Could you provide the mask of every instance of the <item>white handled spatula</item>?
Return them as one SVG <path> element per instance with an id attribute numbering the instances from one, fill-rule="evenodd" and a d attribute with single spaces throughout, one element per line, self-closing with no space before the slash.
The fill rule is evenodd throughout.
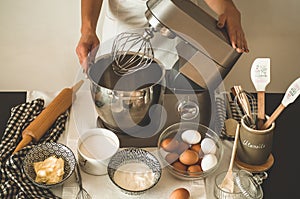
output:
<path id="1" fill-rule="evenodd" d="M 276 119 L 285 108 L 290 104 L 294 102 L 299 95 L 300 93 L 300 77 L 294 81 L 288 88 L 283 98 L 281 103 L 269 118 L 263 125 L 261 129 L 267 129 Z"/>
<path id="2" fill-rule="evenodd" d="M 257 92 L 257 105 L 258 117 L 257 126 L 259 130 L 263 124 L 263 123 L 265 116 L 265 90 L 266 86 L 270 83 L 270 58 L 256 58 L 253 63 L 251 69 L 251 79 L 254 85 Z"/>

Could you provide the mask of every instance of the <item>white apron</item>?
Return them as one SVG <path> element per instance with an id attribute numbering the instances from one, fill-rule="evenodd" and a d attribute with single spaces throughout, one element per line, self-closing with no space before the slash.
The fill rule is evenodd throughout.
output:
<path id="1" fill-rule="evenodd" d="M 147 8 L 146 4 L 147 0 L 103 0 L 103 3 L 98 23 L 98 27 L 97 31 L 99 35 L 102 45 L 106 41 L 111 41 L 117 34 L 135 29 L 140 29 L 144 27 L 148 27 L 148 23 L 145 16 L 145 12 Z M 167 68 L 165 69 L 170 69 L 178 59 L 175 46 L 176 44 L 176 39 L 171 40 L 166 38 L 162 36 L 158 39 L 154 38 L 150 40 L 155 49 L 159 48 L 159 50 L 154 50 L 155 58 L 159 60 Z"/>

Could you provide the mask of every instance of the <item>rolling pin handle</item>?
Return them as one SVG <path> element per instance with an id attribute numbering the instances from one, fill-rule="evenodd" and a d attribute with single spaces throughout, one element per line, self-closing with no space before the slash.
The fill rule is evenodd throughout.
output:
<path id="1" fill-rule="evenodd" d="M 13 153 L 14 154 L 19 151 L 24 147 L 28 145 L 33 139 L 30 135 L 26 134 L 23 134 L 22 137 L 22 139 L 19 143 L 15 149 Z"/>

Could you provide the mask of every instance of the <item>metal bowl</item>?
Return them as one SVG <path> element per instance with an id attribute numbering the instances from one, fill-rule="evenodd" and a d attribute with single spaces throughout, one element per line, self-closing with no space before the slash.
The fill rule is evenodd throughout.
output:
<path id="1" fill-rule="evenodd" d="M 25 157 L 24 160 L 23 165 L 23 169 L 25 174 L 33 184 L 43 188 L 50 188 L 55 187 L 59 185 L 61 185 L 71 176 L 74 171 L 76 164 L 76 159 L 71 149 L 64 145 L 59 143 L 51 142 L 41 144 L 37 145 L 31 149 Z M 35 181 L 36 175 L 33 163 L 43 161 L 49 157 L 51 156 L 55 156 L 57 158 L 62 158 L 64 161 L 64 173 L 63 178 L 60 182 L 53 184 L 38 183 Z"/>
<path id="2" fill-rule="evenodd" d="M 151 122 L 151 118 L 155 118 L 155 120 L 160 121 L 161 107 L 163 100 L 163 96 L 165 89 L 165 70 L 158 60 L 154 60 L 150 66 L 144 69 L 140 70 L 128 75 L 120 76 L 113 71 L 111 54 L 106 54 L 97 58 L 94 64 L 89 67 L 88 73 L 88 77 L 91 83 L 90 88 L 93 100 L 99 117 L 107 128 L 119 132 L 124 132 L 128 134 L 134 134 L 140 131 L 144 126 L 148 126 Z"/>
<path id="3" fill-rule="evenodd" d="M 214 131 L 207 127 L 201 124 L 190 122 L 182 122 L 180 123 L 176 123 L 170 126 L 163 131 L 160 136 L 158 142 L 158 155 L 161 160 L 163 164 L 171 174 L 177 178 L 185 180 L 194 180 L 203 179 L 214 173 L 219 166 L 224 152 L 222 142 L 218 135 Z M 193 172 L 188 171 L 187 168 L 192 165 L 189 165 L 180 164 L 180 166 L 184 165 L 183 167 L 179 167 L 173 163 L 176 163 L 180 162 L 178 158 L 185 150 L 190 149 L 192 145 L 185 143 L 182 139 L 182 133 L 187 130 L 194 130 L 198 131 L 201 135 L 201 140 L 196 144 L 200 144 L 206 138 L 212 139 L 215 144 L 216 148 L 214 154 L 217 160 L 217 162 L 214 166 L 207 170 L 201 169 L 201 171 Z M 162 142 L 169 137 L 171 141 L 168 145 L 170 146 L 174 146 L 172 150 L 166 150 L 162 146 Z M 201 162 L 206 155 L 201 150 L 198 152 L 199 161 L 193 165 L 198 165 L 202 168 Z M 170 159 L 165 157 L 172 153 L 173 154 L 177 154 L 178 156 Z"/>
<path id="4" fill-rule="evenodd" d="M 161 177 L 162 173 L 162 169 L 159 160 L 151 153 L 143 149 L 139 148 L 126 148 L 116 153 L 111 159 L 109 163 L 107 168 L 109 177 L 113 184 L 117 186 L 123 193 L 130 195 L 139 195 L 144 193 L 148 190 L 154 187 L 159 181 Z M 135 174 L 136 176 L 135 180 L 130 180 Z M 121 176 L 116 173 L 120 172 L 125 174 Z M 145 185 L 145 187 L 136 188 L 140 185 Z M 146 168 L 146 170 L 141 170 L 141 168 Z M 122 183 L 127 181 L 127 184 Z M 131 188 L 135 187 L 135 189 Z"/>

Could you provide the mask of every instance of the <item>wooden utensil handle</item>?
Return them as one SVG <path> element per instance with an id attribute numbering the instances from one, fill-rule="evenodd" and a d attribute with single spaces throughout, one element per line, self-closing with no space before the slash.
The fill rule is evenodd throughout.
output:
<path id="1" fill-rule="evenodd" d="M 265 92 L 263 91 L 258 91 L 257 94 L 257 104 L 258 108 L 257 106 L 258 116 L 258 122 L 257 120 L 258 129 L 261 129 L 262 128 L 265 117 Z"/>
<path id="2" fill-rule="evenodd" d="M 58 117 L 59 115 L 63 113 L 71 106 L 72 102 L 72 94 L 73 92 L 71 88 L 66 88 L 61 91 L 47 107 L 25 128 L 22 133 L 22 139 L 15 149 L 13 153 L 17 152 L 30 143 L 32 140 L 37 141 L 42 137 L 55 121 Z"/>
<path id="3" fill-rule="evenodd" d="M 28 145 L 33 139 L 30 135 L 24 134 L 22 137 L 22 139 L 18 144 L 13 153 L 13 154 L 19 151 L 24 147 Z"/>
<path id="4" fill-rule="evenodd" d="M 73 99 L 73 94 L 75 94 L 83 83 L 83 79 L 77 83 L 71 88 L 64 88 L 51 102 L 24 130 L 22 133 L 22 139 L 18 145 L 17 146 L 13 153 L 15 153 L 20 150 L 28 144 L 33 140 L 35 141 L 39 141 L 40 139 L 47 131 L 53 124 L 59 116 L 69 109 L 71 107 Z"/>
<path id="5" fill-rule="evenodd" d="M 234 143 L 233 145 L 231 157 L 230 162 L 229 169 L 227 170 L 232 170 L 233 168 L 234 161 L 236 153 L 238 138 L 239 140 L 239 130 L 240 126 L 241 125 L 237 124 L 235 135 Z"/>
<path id="6" fill-rule="evenodd" d="M 271 124 L 275 121 L 280 114 L 285 108 L 286 107 L 282 104 L 281 103 L 269 118 L 264 124 L 261 128 L 263 130 L 269 128 Z"/>
<path id="7" fill-rule="evenodd" d="M 73 93 L 76 93 L 80 88 L 84 82 L 84 80 L 82 80 L 78 81 L 74 86 L 73 84 L 72 89 Z"/>
<path id="8" fill-rule="evenodd" d="M 73 92 L 71 88 L 66 88 L 61 91 L 47 107 L 36 117 L 22 133 L 22 135 L 26 134 L 31 136 L 34 140 L 34 141 L 38 141 L 51 126 L 59 116 L 63 113 L 71 106 L 72 102 L 72 94 Z"/>

